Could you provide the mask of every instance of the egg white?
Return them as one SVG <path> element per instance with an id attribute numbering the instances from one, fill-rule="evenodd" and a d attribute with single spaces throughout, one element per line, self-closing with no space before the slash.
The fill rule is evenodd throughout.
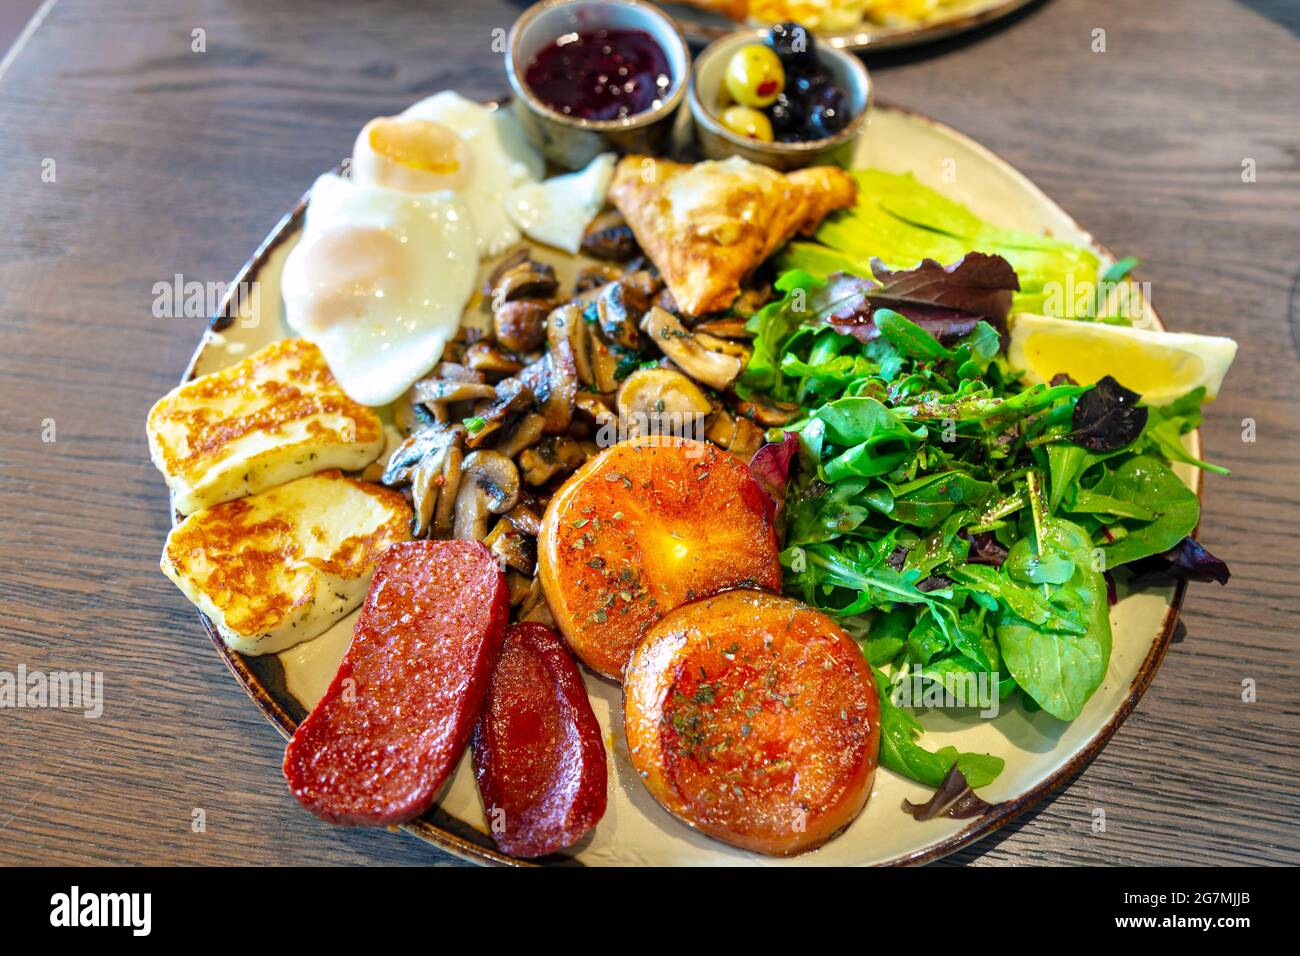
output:
<path id="1" fill-rule="evenodd" d="M 471 211 L 451 193 L 411 194 L 358 184 L 330 173 L 317 179 L 311 194 L 303 235 L 286 260 L 282 281 L 287 322 L 296 332 L 319 346 L 342 389 L 363 405 L 382 406 L 396 399 L 432 368 L 455 333 L 475 285 L 478 266 L 477 238 Z"/>
<path id="2" fill-rule="evenodd" d="M 529 144 L 515 116 L 507 110 L 491 109 L 448 90 L 413 104 L 400 115 L 440 122 L 453 130 L 466 142 L 470 155 L 467 184 L 456 191 L 470 209 L 478 236 L 478 251 L 483 258 L 499 255 L 521 239 L 521 233 L 505 211 L 505 200 L 508 193 L 520 185 L 539 180 L 544 174 L 544 161 L 538 151 Z"/>

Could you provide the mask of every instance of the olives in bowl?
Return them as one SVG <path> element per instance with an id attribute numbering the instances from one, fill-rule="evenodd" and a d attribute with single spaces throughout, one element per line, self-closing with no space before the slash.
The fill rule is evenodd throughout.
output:
<path id="1" fill-rule="evenodd" d="M 811 32 L 797 23 L 781 23 L 767 29 L 734 34 L 713 43 L 696 58 L 689 98 L 700 149 L 708 158 L 721 159 L 735 154 L 783 170 L 828 162 L 849 163 L 853 142 L 863 129 L 871 96 L 871 81 L 861 62 L 847 52 L 817 46 Z"/>
<path id="2" fill-rule="evenodd" d="M 804 142 L 826 138 L 840 132 L 850 120 L 848 97 L 819 59 L 812 34 L 799 24 L 790 22 L 775 25 L 768 30 L 763 43 L 748 43 L 731 53 L 724 75 L 725 93 L 743 107 L 763 110 L 768 124 L 755 123 L 749 113 L 733 113 L 733 109 L 724 110 L 721 120 L 731 131 L 764 141 Z M 731 123 L 730 116 L 734 116 L 740 121 Z"/>

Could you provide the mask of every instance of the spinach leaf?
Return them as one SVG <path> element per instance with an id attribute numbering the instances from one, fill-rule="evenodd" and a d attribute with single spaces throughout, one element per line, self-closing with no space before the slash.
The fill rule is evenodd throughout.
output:
<path id="1" fill-rule="evenodd" d="M 868 397 L 850 397 L 827 403 L 813 413 L 813 420 L 823 423 L 825 439 L 836 445 L 849 447 L 822 465 L 821 471 L 825 480 L 833 482 L 852 476 L 867 477 L 887 474 L 904 461 L 911 450 L 917 446 L 924 431 L 914 432 L 878 400 Z"/>
<path id="2" fill-rule="evenodd" d="M 890 696 L 890 681 L 882 672 L 873 667 L 880 708 L 881 729 L 880 746 L 880 764 L 884 767 L 930 787 L 938 787 L 955 763 L 962 772 L 972 788 L 988 785 L 1000 774 L 1005 765 L 1004 759 L 992 755 L 958 752 L 954 747 L 946 747 L 936 752 L 926 750 L 916 740 L 923 732 L 919 723 L 908 713 L 894 704 Z"/>
<path id="3" fill-rule="evenodd" d="M 1065 583 L 1042 585 L 1042 593 L 1058 614 L 1084 627 L 1082 632 L 1070 633 L 1030 622 L 1009 608 L 1002 612 L 995 632 L 1005 667 L 1028 696 L 1051 715 L 1063 720 L 1075 719 L 1105 677 L 1111 648 L 1111 634 L 1105 582 L 1101 571 L 1094 566 L 1092 541 L 1082 527 L 1043 513 L 1036 522 L 1036 535 L 1023 538 L 1012 548 L 1005 568 L 1031 564 L 1024 551 L 1040 559 L 1051 558 L 1072 564 L 1072 573 Z"/>
<path id="4" fill-rule="evenodd" d="M 1199 520 L 1199 501 L 1166 464 L 1150 456 L 1138 456 L 1128 460 L 1116 470 L 1108 473 L 1094 488 L 1097 493 L 1130 502 L 1155 516 L 1152 520 L 1141 522 L 1127 520 L 1123 522 L 1124 535 L 1101 545 L 1108 570 L 1150 555 L 1163 553 L 1176 546 L 1194 530 Z"/>

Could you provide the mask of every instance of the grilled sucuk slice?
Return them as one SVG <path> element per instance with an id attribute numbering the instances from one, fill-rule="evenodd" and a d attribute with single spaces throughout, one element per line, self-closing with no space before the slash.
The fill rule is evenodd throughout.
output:
<path id="1" fill-rule="evenodd" d="M 833 620 L 795 600 L 747 590 L 735 590 L 682 606 L 649 628 L 628 664 L 624 685 L 625 727 L 631 761 L 655 800 L 692 827 L 725 842 L 770 855 L 789 855 L 817 847 L 854 820 L 867 801 L 877 764 L 879 745 L 879 705 L 873 679 L 856 644 Z"/>
<path id="2" fill-rule="evenodd" d="M 730 588 L 754 587 L 780 591 L 781 573 L 775 534 L 764 494 L 740 460 L 706 442 L 652 435 L 618 443 L 588 462 L 559 489 L 547 508 L 538 542 L 539 572 L 547 603 L 567 643 L 584 663 L 601 674 L 618 680 L 645 627 L 684 602 Z"/>
<path id="3" fill-rule="evenodd" d="M 576 665 L 560 637 L 540 623 L 513 624 L 507 632 L 472 742 L 476 776 L 492 836 L 501 851 L 519 857 L 540 857 L 573 845 L 600 820 L 606 809 L 607 767 L 601 732 Z"/>
<path id="4" fill-rule="evenodd" d="M 472 541 L 419 541 L 390 546 L 377 568 L 351 643 L 332 684 L 289 742 L 283 769 L 292 794 L 310 811 L 333 823 L 360 825 L 393 825 L 423 815 L 460 759 L 472 734 L 506 627 L 509 604 L 505 576 L 486 546 Z"/>

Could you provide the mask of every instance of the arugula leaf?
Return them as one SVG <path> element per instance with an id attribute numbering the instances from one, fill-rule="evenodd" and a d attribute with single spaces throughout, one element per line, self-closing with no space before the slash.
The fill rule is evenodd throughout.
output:
<path id="1" fill-rule="evenodd" d="M 919 325 L 897 312 L 887 309 L 878 309 L 874 317 L 876 325 L 883 337 L 903 354 L 909 357 L 925 360 L 939 360 L 952 357 L 952 353 L 940 343 L 938 339 Z"/>
<path id="2" fill-rule="evenodd" d="M 1183 444 L 1182 435 L 1198 427 L 1201 421 L 1201 407 L 1205 392 L 1204 387 L 1199 387 L 1165 408 L 1154 408 L 1142 437 L 1147 450 L 1154 451 L 1166 459 L 1191 464 L 1204 470 L 1223 475 L 1230 474 L 1229 470 L 1199 459 L 1187 452 Z"/>
<path id="3" fill-rule="evenodd" d="M 754 334 L 752 353 L 740 381 L 745 388 L 771 388 L 778 384 L 780 364 L 779 352 L 782 341 L 794 327 L 802 323 L 804 317 L 796 308 L 805 299 L 808 292 L 822 284 L 812 274 L 799 270 L 791 270 L 780 275 L 773 286 L 785 296 L 766 305 L 747 320 L 745 329 Z"/>

